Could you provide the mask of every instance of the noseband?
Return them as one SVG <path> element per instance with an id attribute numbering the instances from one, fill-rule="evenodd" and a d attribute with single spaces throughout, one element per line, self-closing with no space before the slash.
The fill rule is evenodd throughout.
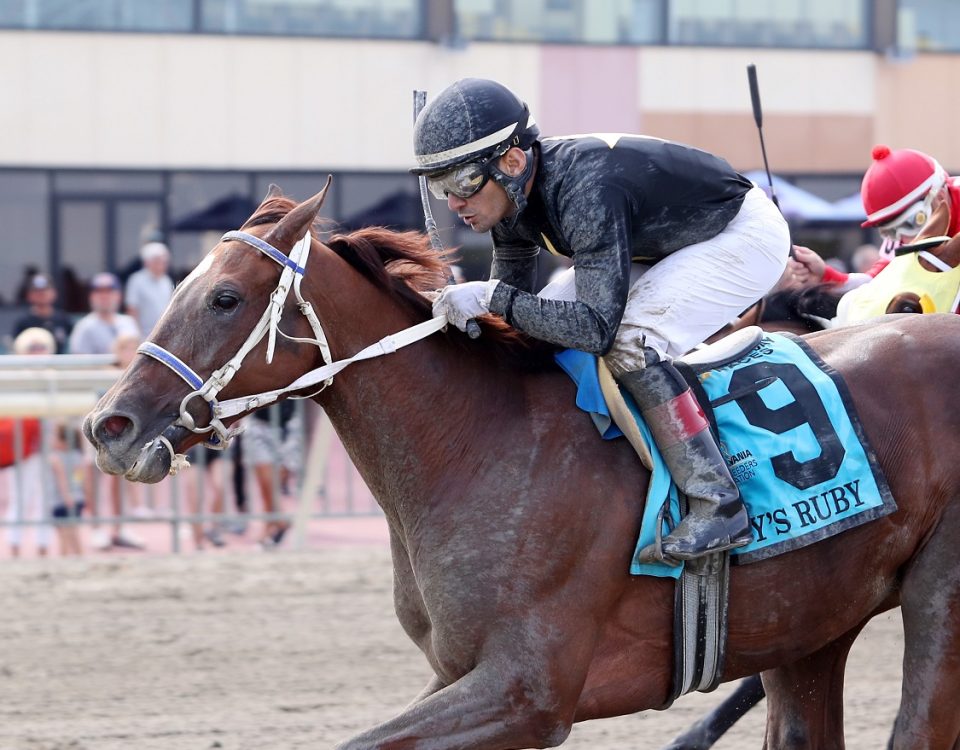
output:
<path id="1" fill-rule="evenodd" d="M 163 364 L 185 381 L 192 390 L 181 400 L 178 419 L 157 438 L 171 454 L 171 475 L 188 463 L 182 455 L 176 454 L 166 433 L 175 428 L 182 427 L 196 434 L 209 435 L 203 445 L 222 451 L 239 431 L 236 427 L 227 427 L 222 420 L 271 404 L 286 394 L 320 385 L 319 389 L 308 395 L 293 398 L 311 398 L 332 384 L 334 375 L 353 362 L 388 354 L 442 329 L 447 321 L 443 316 L 426 321 L 384 338 L 347 359 L 333 362 L 326 336 L 310 302 L 303 298 L 300 287 L 304 276 L 311 245 L 311 235 L 309 231 L 292 248 L 289 257 L 259 237 L 240 231 L 231 231 L 223 235 L 221 242 L 237 240 L 259 251 L 282 267 L 280 280 L 257 324 L 232 358 L 205 381 L 179 357 L 153 342 L 147 341 L 138 346 L 138 352 Z M 288 340 L 318 346 L 325 365 L 311 370 L 284 388 L 220 402 L 217 397 L 239 371 L 244 358 L 264 337 L 268 336 L 266 363 L 272 363 L 278 330 Z M 296 295 L 300 312 L 306 317 L 314 333 L 314 339 L 291 337 L 279 330 L 279 324 L 291 287 Z M 198 426 L 188 410 L 189 403 L 198 396 L 209 404 L 211 418 L 206 426 Z"/>

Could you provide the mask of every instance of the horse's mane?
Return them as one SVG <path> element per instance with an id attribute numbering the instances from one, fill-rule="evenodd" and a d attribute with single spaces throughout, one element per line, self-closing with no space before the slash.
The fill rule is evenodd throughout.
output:
<path id="1" fill-rule="evenodd" d="M 836 316 L 838 303 L 841 295 L 836 291 L 836 287 L 828 284 L 821 284 L 800 289 L 790 289 L 772 293 L 766 298 L 762 321 L 791 321 L 803 324 L 811 331 L 823 330 L 816 318 L 830 320 Z"/>
<path id="2" fill-rule="evenodd" d="M 412 231 L 397 231 L 382 227 L 369 227 L 346 233 L 333 232 L 325 241 L 325 245 L 376 286 L 413 311 L 419 317 L 427 320 L 431 315 L 431 302 L 424 294 L 446 285 L 453 257 L 450 251 L 439 252 L 433 249 L 426 235 Z M 448 339 L 474 350 L 486 348 L 500 360 L 526 370 L 539 370 L 553 367 L 553 357 L 556 347 L 534 339 L 513 328 L 497 316 L 489 315 L 479 319 L 482 331 L 481 337 L 474 341 L 451 326 L 447 334 Z M 285 196 L 267 198 L 242 228 L 276 223 L 297 204 Z M 315 234 L 331 232 L 331 222 L 318 221 L 313 228 Z"/>

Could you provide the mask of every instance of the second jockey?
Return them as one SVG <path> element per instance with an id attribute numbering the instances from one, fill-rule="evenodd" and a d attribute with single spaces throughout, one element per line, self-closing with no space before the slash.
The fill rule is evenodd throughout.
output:
<path id="1" fill-rule="evenodd" d="M 476 232 L 492 232 L 493 256 L 490 280 L 446 286 L 434 303 L 434 311 L 464 331 L 470 319 L 492 312 L 532 337 L 604 357 L 609 369 L 640 407 L 675 481 L 690 499 L 690 513 L 662 542 L 663 559 L 687 559 L 745 545 L 751 541 L 751 527 L 739 493 L 699 405 L 671 359 L 692 349 L 761 297 L 779 280 L 791 248 L 787 224 L 766 195 L 719 157 L 679 143 L 639 135 L 603 134 L 543 139 L 527 106 L 507 88 L 491 80 L 463 79 L 443 90 L 419 115 L 414 130 L 415 173 L 426 176 L 430 190 Z M 535 294 L 537 257 L 541 248 L 572 259 L 565 294 L 552 299 Z M 643 553 L 650 559 L 658 555 L 650 548 Z"/>
<path id="2" fill-rule="evenodd" d="M 806 268 L 801 280 L 836 284 L 843 293 L 854 289 L 876 277 L 893 260 L 895 248 L 914 241 L 922 232 L 925 237 L 935 234 L 953 237 L 960 231 L 960 178 L 949 176 L 933 157 L 914 149 L 891 149 L 883 144 L 872 148 L 872 163 L 864 175 L 861 185 L 861 199 L 867 219 L 860 226 L 876 228 L 881 236 L 880 258 L 867 272 L 848 274 L 825 265 L 821 258 L 807 248 L 799 248 L 795 259 Z"/>

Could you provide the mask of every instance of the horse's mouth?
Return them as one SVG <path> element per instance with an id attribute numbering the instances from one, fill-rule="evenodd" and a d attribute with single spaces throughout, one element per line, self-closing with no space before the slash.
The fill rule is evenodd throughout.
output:
<path id="1" fill-rule="evenodd" d="M 184 427 L 171 425 L 151 439 L 141 438 L 143 442 L 132 440 L 125 445 L 121 442 L 113 442 L 96 437 L 89 421 L 84 422 L 84 433 L 96 448 L 96 464 L 103 473 L 122 476 L 130 481 L 145 483 L 158 483 L 170 474 L 172 468 L 177 469 L 182 465 L 181 453 L 187 449 L 185 443 L 193 434 Z"/>
<path id="2" fill-rule="evenodd" d="M 174 449 L 164 442 L 165 438 L 161 435 L 143 445 L 133 464 L 122 474 L 128 481 L 146 483 L 157 483 L 170 474 L 174 458 Z M 98 452 L 98 466 L 100 463 L 100 455 Z"/>

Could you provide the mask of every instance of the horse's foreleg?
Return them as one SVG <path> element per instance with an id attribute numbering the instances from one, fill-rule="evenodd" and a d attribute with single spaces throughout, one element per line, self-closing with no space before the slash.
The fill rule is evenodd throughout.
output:
<path id="1" fill-rule="evenodd" d="M 433 675 L 428 683 L 414 699 L 408 704 L 408 708 L 413 706 L 438 692 L 447 686 L 445 682 L 441 680 L 438 676 Z"/>
<path id="2" fill-rule="evenodd" d="M 544 748 L 560 744 L 569 734 L 583 678 L 575 686 L 557 672 L 552 678 L 545 676 L 535 660 L 524 656 L 511 661 L 483 662 L 461 679 L 409 706 L 397 716 L 338 746 L 338 750 L 386 750 L 390 748 L 444 750 L 467 748 L 474 750 L 506 750 L 510 748 Z"/>
<path id="3" fill-rule="evenodd" d="M 755 675 L 743 679 L 734 691 L 718 706 L 697 722 L 688 730 L 670 742 L 663 750 L 707 750 L 713 746 L 719 738 L 752 708 L 764 698 L 764 689 L 759 675 Z"/>
<path id="4" fill-rule="evenodd" d="M 767 697 L 767 717 L 765 750 L 841 750 L 845 747 L 843 725 L 843 693 L 844 671 L 849 650 L 865 624 L 864 622 L 817 652 L 788 665 L 764 672 L 762 678 Z"/>

